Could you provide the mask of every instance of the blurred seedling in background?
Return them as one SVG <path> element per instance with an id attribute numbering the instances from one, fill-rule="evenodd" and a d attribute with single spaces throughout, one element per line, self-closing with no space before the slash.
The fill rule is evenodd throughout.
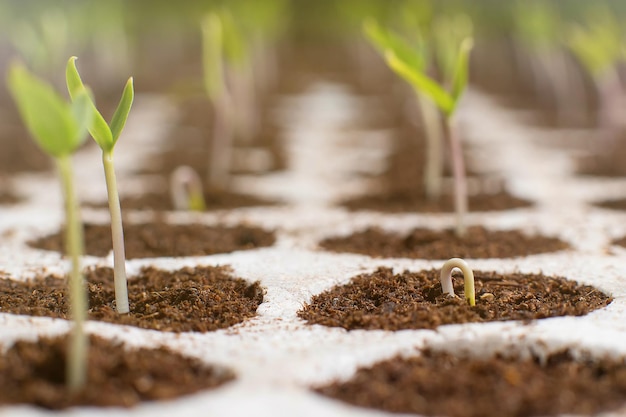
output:
<path id="1" fill-rule="evenodd" d="M 186 165 L 177 167 L 172 173 L 170 179 L 170 189 L 172 202 L 175 210 L 185 210 L 202 212 L 206 210 L 206 203 L 204 197 L 204 190 L 200 177 L 194 169 Z"/>
<path id="2" fill-rule="evenodd" d="M 87 296 L 80 264 L 84 243 L 78 203 L 75 193 L 71 156 L 86 139 L 88 129 L 93 119 L 93 113 L 88 91 L 84 89 L 76 93 L 71 104 L 58 95 L 51 86 L 33 75 L 21 64 L 16 63 L 10 67 L 8 75 L 8 86 L 24 122 L 31 135 L 44 152 L 54 158 L 59 172 L 65 203 L 66 221 L 66 250 L 71 260 L 71 269 L 69 277 L 70 305 L 70 313 L 73 320 L 73 325 L 66 362 L 66 375 L 68 388 L 72 393 L 82 389 L 86 381 L 86 367 L 88 351 L 88 339 L 83 328 L 87 313 Z"/>
<path id="3" fill-rule="evenodd" d="M 102 151 L 102 158 L 106 182 L 111 222 L 112 238 L 114 257 L 114 277 L 116 304 L 116 309 L 118 313 L 124 314 L 130 312 L 127 290 L 127 279 L 126 275 L 124 239 L 121 210 L 113 159 L 113 151 L 127 120 L 134 98 L 133 79 L 131 76 L 126 83 L 119 103 L 109 124 L 95 106 L 95 104 L 88 93 L 89 108 L 93 115 L 92 120 L 88 128 L 89 132 Z M 83 83 L 76 67 L 76 57 L 71 57 L 67 63 L 66 74 L 67 88 L 72 99 L 73 100 L 86 95 L 87 90 Z"/>
<path id="4" fill-rule="evenodd" d="M 617 70 L 617 63 L 626 59 L 626 40 L 623 36 L 619 23 L 613 15 L 610 9 L 603 3 L 594 4 L 586 15 L 587 19 L 587 25 L 573 25 L 567 34 L 566 43 L 593 80 L 598 98 L 598 114 L 597 118 L 599 127 L 604 130 L 611 136 L 616 124 L 616 117 L 615 112 L 618 108 L 623 90 Z"/>
<path id="5" fill-rule="evenodd" d="M 452 273 L 454 269 L 458 269 L 462 272 L 464 279 L 464 296 L 470 306 L 475 306 L 476 303 L 475 298 L 475 290 L 474 275 L 472 270 L 469 266 L 466 261 L 460 258 L 452 258 L 445 262 L 441 269 L 440 276 L 440 280 L 443 293 L 456 298 L 452 281 Z"/>
<path id="6" fill-rule="evenodd" d="M 444 82 L 439 82 L 427 74 L 420 55 L 407 50 L 404 43 L 396 42 L 397 37 L 386 38 L 385 58 L 388 65 L 392 69 L 412 86 L 414 90 L 423 95 L 436 105 L 444 119 L 445 134 L 448 140 L 452 161 L 452 167 L 454 178 L 454 190 L 455 211 L 457 216 L 456 233 L 459 237 L 464 236 L 466 231 L 465 218 L 468 208 L 468 197 L 464 158 L 461 141 L 459 137 L 455 118 L 455 114 L 462 96 L 467 86 L 469 73 L 469 57 L 473 44 L 473 39 L 469 34 L 472 29 L 471 22 L 467 16 L 460 15 L 453 18 L 443 17 L 435 23 L 434 37 L 439 38 L 431 43 L 436 46 L 435 53 L 440 71 L 444 78 Z"/>

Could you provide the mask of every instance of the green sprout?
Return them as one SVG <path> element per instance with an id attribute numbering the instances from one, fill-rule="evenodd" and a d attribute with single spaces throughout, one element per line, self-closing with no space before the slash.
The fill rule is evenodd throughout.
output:
<path id="1" fill-rule="evenodd" d="M 226 80 L 224 72 L 226 34 L 222 17 L 217 13 L 211 12 L 202 20 L 202 53 L 204 88 L 207 95 L 213 106 L 214 112 L 214 128 L 212 142 L 211 158 L 208 165 L 207 178 L 208 183 L 220 187 L 224 187 L 228 180 L 234 130 L 231 98 L 226 85 Z M 236 42 L 230 37 L 231 49 L 236 48 Z"/>
<path id="2" fill-rule="evenodd" d="M 71 104 L 62 99 L 50 85 L 30 73 L 23 65 L 16 63 L 10 67 L 7 81 L 9 89 L 16 103 L 20 114 L 29 132 L 41 149 L 53 157 L 57 165 L 65 201 L 66 221 L 66 250 L 71 260 L 71 270 L 69 276 L 70 304 L 70 314 L 74 321 L 66 365 L 67 384 L 70 391 L 75 392 L 81 389 L 86 381 L 86 368 L 88 345 L 88 339 L 83 328 L 87 313 L 87 297 L 80 265 L 80 259 L 83 253 L 83 234 L 78 204 L 74 189 L 71 156 L 86 139 L 88 127 L 92 121 L 93 115 L 91 111 L 88 91 L 84 90 L 77 93 Z"/>
<path id="3" fill-rule="evenodd" d="M 436 108 L 426 95 L 416 88 L 415 91 L 424 125 L 427 144 L 427 154 L 424 172 L 424 185 L 427 198 L 435 200 L 440 197 L 442 188 L 443 168 L 443 157 L 442 134 L 440 126 L 440 118 Z M 400 56 L 414 68 L 422 72 L 426 70 L 427 63 L 426 43 L 418 35 L 416 45 L 412 45 L 398 34 L 383 28 L 374 20 L 369 19 L 364 22 L 363 28 L 366 35 L 374 47 L 383 55 L 390 49 Z"/>
<path id="4" fill-rule="evenodd" d="M 453 297 L 456 297 L 452 282 L 452 271 L 456 268 L 460 269 L 464 277 L 464 295 L 470 306 L 475 306 L 476 303 L 475 298 L 475 294 L 474 275 L 472 270 L 469 266 L 466 261 L 460 258 L 452 258 L 445 262 L 441 269 L 440 278 L 443 293 L 447 294 Z"/>
<path id="5" fill-rule="evenodd" d="M 170 179 L 170 186 L 172 202 L 175 210 L 187 210 L 201 212 L 206 210 L 206 203 L 204 197 L 202 182 L 199 176 L 194 169 L 189 166 L 184 165 L 176 168 L 172 173 Z"/>
<path id="6" fill-rule="evenodd" d="M 473 39 L 470 35 L 460 38 L 455 32 L 450 31 L 451 36 L 455 36 L 454 48 L 456 52 L 456 57 L 453 64 L 449 64 L 451 69 L 441 69 L 446 74 L 450 74 L 450 79 L 443 83 L 438 82 L 425 73 L 425 68 L 413 57 L 392 43 L 386 48 L 385 57 L 388 65 L 399 75 L 410 83 L 412 87 L 433 102 L 438 108 L 444 118 L 445 131 L 449 144 L 451 153 L 455 192 L 455 210 L 457 217 L 456 234 L 461 237 L 466 233 L 465 217 L 468 210 L 468 196 L 464 162 L 461 142 L 457 130 L 455 115 L 459 102 L 468 84 L 469 70 L 469 56 L 473 46 Z M 449 84 L 448 89 L 443 84 Z M 448 47 L 453 48 L 449 42 Z M 442 32 L 439 36 L 445 36 Z"/>
<path id="7" fill-rule="evenodd" d="M 619 76 L 617 70 L 617 63 L 626 57 L 624 41 L 619 23 L 606 5 L 598 4 L 588 14 L 589 24 L 585 27 L 577 24 L 571 28 L 566 39 L 567 45 L 590 75 L 593 81 L 598 94 L 600 103 L 599 116 L 600 127 L 607 129 L 614 129 L 613 108 L 619 99 L 621 89 Z"/>
<path id="8" fill-rule="evenodd" d="M 127 279 L 126 275 L 124 241 L 121 211 L 113 160 L 113 151 L 116 144 L 124 127 L 131 108 L 134 96 L 133 81 L 132 77 L 127 81 L 117 108 L 114 113 L 109 125 L 100 113 L 89 95 L 90 110 L 93 114 L 92 121 L 88 128 L 90 134 L 102 150 L 102 156 L 108 196 L 114 257 L 114 276 L 116 307 L 118 313 L 125 314 L 130 311 L 127 290 Z M 71 57 L 67 63 L 66 74 L 67 87 L 72 100 L 84 95 L 87 90 L 83 83 L 76 67 L 76 57 Z"/>

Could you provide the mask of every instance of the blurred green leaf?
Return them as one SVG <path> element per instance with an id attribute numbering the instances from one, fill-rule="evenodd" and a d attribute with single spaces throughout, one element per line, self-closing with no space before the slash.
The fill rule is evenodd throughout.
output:
<path id="1" fill-rule="evenodd" d="M 223 30 L 222 21 L 220 17 L 217 13 L 213 12 L 205 16 L 201 24 L 202 34 L 202 48 L 203 76 L 205 91 L 208 96 L 213 100 L 217 99 L 222 94 L 224 87 L 223 64 Z"/>
<path id="2" fill-rule="evenodd" d="M 366 19 L 363 24 L 363 30 L 371 44 L 383 55 L 390 49 L 393 53 L 413 68 L 422 71 L 426 66 L 426 62 L 423 45 L 413 47 L 399 35 L 389 30 L 383 29 L 374 19 Z"/>
<path id="3" fill-rule="evenodd" d="M 459 100 L 468 83 L 469 75 L 469 57 L 474 43 L 473 38 L 469 37 L 462 41 L 458 51 L 457 60 L 452 80 L 452 84 L 451 88 L 452 96 L 455 102 Z"/>
<path id="4" fill-rule="evenodd" d="M 86 138 L 86 128 L 91 122 L 92 113 L 89 108 L 89 102 L 86 98 L 86 93 L 77 95 L 77 102 L 71 105 L 60 96 L 50 85 L 33 75 L 22 64 L 13 64 L 9 70 L 7 83 L 10 91 L 16 103 L 21 116 L 27 128 L 35 140 L 45 152 L 55 157 L 59 157 L 72 154 Z"/>

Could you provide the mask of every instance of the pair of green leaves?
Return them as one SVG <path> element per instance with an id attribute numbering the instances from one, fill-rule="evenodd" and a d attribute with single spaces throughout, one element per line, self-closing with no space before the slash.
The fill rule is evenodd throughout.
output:
<path id="1" fill-rule="evenodd" d="M 57 158 L 72 154 L 86 139 L 88 129 L 93 121 L 93 113 L 91 107 L 91 101 L 87 89 L 77 92 L 71 104 L 65 100 L 47 83 L 32 74 L 21 64 L 16 63 L 10 67 L 7 80 L 9 89 L 17 105 L 18 109 L 27 128 L 40 147 L 48 154 Z"/>
<path id="2" fill-rule="evenodd" d="M 450 91 L 426 74 L 427 64 L 424 49 L 416 48 L 407 43 L 401 36 L 380 27 L 376 22 L 369 20 L 364 23 L 364 31 L 376 48 L 384 54 L 386 61 L 390 68 L 412 85 L 418 94 L 422 94 L 432 100 L 446 117 L 452 116 L 457 107 L 459 100 L 467 85 L 469 73 L 469 57 L 473 44 L 473 38 L 465 37 L 456 48 L 457 52 L 451 78 Z"/>
<path id="3" fill-rule="evenodd" d="M 89 100 L 89 107 L 92 114 L 92 120 L 88 129 L 91 135 L 103 151 L 108 153 L 112 152 L 115 145 L 126 123 L 134 98 L 133 77 L 129 78 L 123 91 L 122 96 L 109 125 L 97 109 L 88 90 L 83 83 L 76 67 L 76 57 L 71 57 L 67 63 L 66 72 L 66 81 L 68 90 L 73 102 L 86 93 Z"/>

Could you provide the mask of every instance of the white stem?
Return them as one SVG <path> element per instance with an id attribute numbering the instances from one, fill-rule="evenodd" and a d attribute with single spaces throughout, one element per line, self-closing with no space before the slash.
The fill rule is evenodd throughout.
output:
<path id="1" fill-rule="evenodd" d="M 170 179 L 170 189 L 172 201 L 175 210 L 183 210 L 204 211 L 207 207 L 204 199 L 202 182 L 199 176 L 195 170 L 189 166 L 184 165 L 176 168 L 172 173 Z"/>
<path id="2" fill-rule="evenodd" d="M 427 199 L 436 200 L 440 197 L 442 190 L 443 162 L 442 131 L 441 126 L 440 113 L 433 103 L 422 94 L 418 92 L 417 94 L 421 116 L 427 143 L 427 156 L 424 174 L 424 181 Z"/>
<path id="3" fill-rule="evenodd" d="M 114 281 L 116 305 L 117 312 L 121 314 L 126 314 L 130 312 L 127 287 L 127 279 L 125 265 L 125 252 L 123 226 L 119 196 L 118 192 L 112 152 L 107 152 L 103 151 L 102 156 L 107 188 L 109 207 L 111 222 L 112 242 L 114 258 Z"/>
<path id="4" fill-rule="evenodd" d="M 70 156 L 61 156 L 56 160 L 62 185 L 65 202 L 66 216 L 66 250 L 71 260 L 71 270 L 69 278 L 70 306 L 70 315 L 73 321 L 73 326 L 70 337 L 70 343 L 66 360 L 66 376 L 68 388 L 71 392 L 80 391 L 86 383 L 87 375 L 88 338 L 84 330 L 84 324 L 87 314 L 87 296 L 81 269 L 80 261 L 83 251 L 83 233 L 79 213 L 78 202 L 75 195 L 73 180 L 73 171 Z"/>
<path id="5" fill-rule="evenodd" d="M 208 180 L 210 184 L 219 188 L 226 188 L 229 177 L 233 137 L 233 118 L 231 105 L 232 103 L 227 91 L 224 89 L 219 96 L 214 102 L 214 113 L 215 115 L 211 154 L 209 163 Z"/>
<path id="6" fill-rule="evenodd" d="M 449 142 L 452 161 L 452 165 L 454 181 L 454 202 L 457 221 L 456 230 L 456 235 L 461 238 L 465 236 L 466 232 L 465 218 L 467 214 L 469 205 L 468 200 L 467 180 L 466 175 L 462 144 L 458 134 L 456 123 L 452 114 L 446 118 L 445 125 Z"/>
<path id="7" fill-rule="evenodd" d="M 440 279 L 443 293 L 455 297 L 452 281 L 452 271 L 456 268 L 460 269 L 464 277 L 464 291 L 466 299 L 471 306 L 475 306 L 475 296 L 474 275 L 472 270 L 466 262 L 465 260 L 458 258 L 452 258 L 444 263 L 441 270 Z"/>

